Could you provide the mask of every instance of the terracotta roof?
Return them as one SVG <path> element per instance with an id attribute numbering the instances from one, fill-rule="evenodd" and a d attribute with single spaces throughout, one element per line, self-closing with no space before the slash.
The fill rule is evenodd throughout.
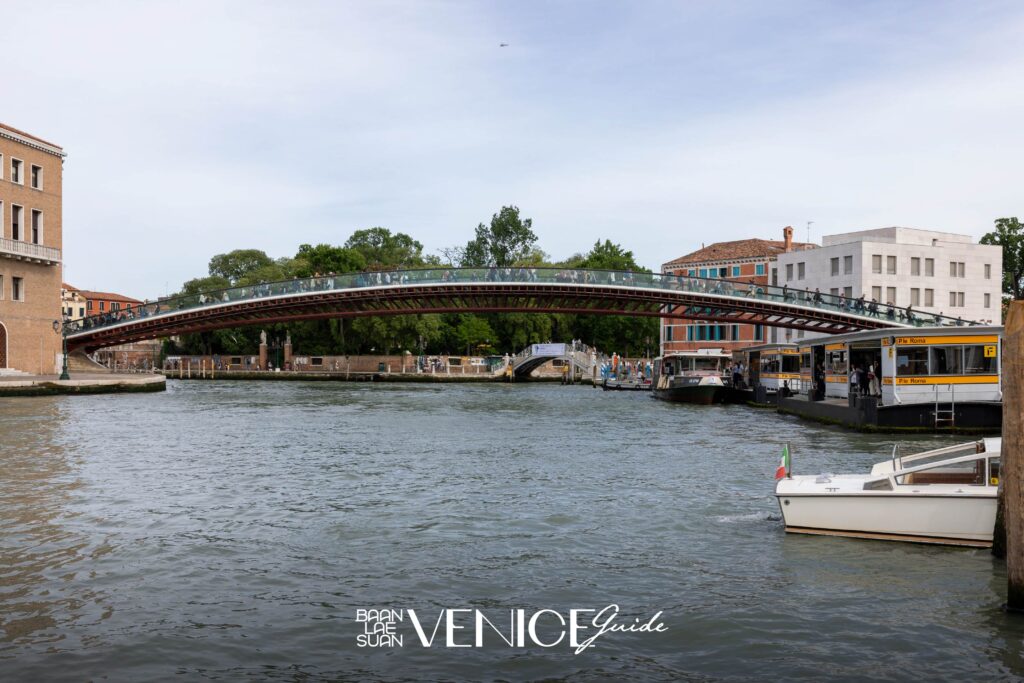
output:
<path id="1" fill-rule="evenodd" d="M 755 258 L 760 257 L 775 257 L 785 252 L 785 242 L 780 240 L 768 240 L 755 238 L 740 240 L 714 243 L 689 254 L 677 258 L 664 264 L 666 266 Z M 792 251 L 798 251 L 817 247 L 812 243 L 792 242 Z"/>
<path id="2" fill-rule="evenodd" d="M 141 300 L 136 299 L 115 293 L 102 292 L 85 290 L 77 290 L 81 297 L 93 300 L 101 300 L 125 302 L 134 304 L 141 303 Z"/>
<path id="3" fill-rule="evenodd" d="M 61 146 L 43 139 L 36 136 L 2 123 L 0 123 L 0 127 L 23 137 L 29 138 L 41 143 L 58 149 L 62 149 Z"/>

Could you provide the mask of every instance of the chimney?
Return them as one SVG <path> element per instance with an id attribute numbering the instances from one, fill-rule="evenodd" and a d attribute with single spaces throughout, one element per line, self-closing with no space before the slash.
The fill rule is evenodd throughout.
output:
<path id="1" fill-rule="evenodd" d="M 793 228 L 790 226 L 786 226 L 783 231 L 784 239 L 784 251 L 788 252 L 792 251 L 793 245 Z"/>

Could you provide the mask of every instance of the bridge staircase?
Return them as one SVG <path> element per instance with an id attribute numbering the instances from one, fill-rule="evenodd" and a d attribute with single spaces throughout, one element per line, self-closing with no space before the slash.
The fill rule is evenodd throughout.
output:
<path id="1" fill-rule="evenodd" d="M 598 355 L 594 349 L 579 342 L 568 344 L 532 344 L 512 358 L 511 363 L 514 376 L 518 379 L 528 378 L 532 373 L 543 365 L 554 360 L 561 360 L 570 365 L 570 371 L 573 375 L 592 376 L 594 366 Z"/>

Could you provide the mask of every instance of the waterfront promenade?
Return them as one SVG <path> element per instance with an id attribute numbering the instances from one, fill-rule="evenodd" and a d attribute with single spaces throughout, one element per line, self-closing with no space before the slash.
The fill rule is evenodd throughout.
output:
<path id="1" fill-rule="evenodd" d="M 0 397 L 118 393 L 152 392 L 166 390 L 166 381 L 164 376 L 156 374 L 121 374 L 75 373 L 70 380 L 60 380 L 58 375 L 0 375 Z"/>

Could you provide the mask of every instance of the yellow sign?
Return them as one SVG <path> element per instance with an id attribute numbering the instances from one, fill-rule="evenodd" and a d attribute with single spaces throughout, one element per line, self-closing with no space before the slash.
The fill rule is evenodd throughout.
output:
<path id="1" fill-rule="evenodd" d="M 998 383 L 998 375 L 977 375 L 975 376 L 944 376 L 922 377 L 896 377 L 896 384 L 901 386 L 910 385 L 932 385 L 955 384 L 994 384 Z"/>
<path id="2" fill-rule="evenodd" d="M 997 353 L 997 347 L 993 345 L 986 345 L 984 348 L 984 357 L 988 358 L 992 358 L 996 357 Z"/>
<path id="3" fill-rule="evenodd" d="M 998 337 L 994 335 L 977 335 L 971 336 L 963 335 L 949 336 L 896 337 L 896 345 L 917 345 L 950 344 L 992 344 L 997 343 Z"/>
<path id="4" fill-rule="evenodd" d="M 845 350 L 845 344 L 841 343 L 835 344 L 827 344 L 825 347 L 826 351 L 839 350 Z"/>

